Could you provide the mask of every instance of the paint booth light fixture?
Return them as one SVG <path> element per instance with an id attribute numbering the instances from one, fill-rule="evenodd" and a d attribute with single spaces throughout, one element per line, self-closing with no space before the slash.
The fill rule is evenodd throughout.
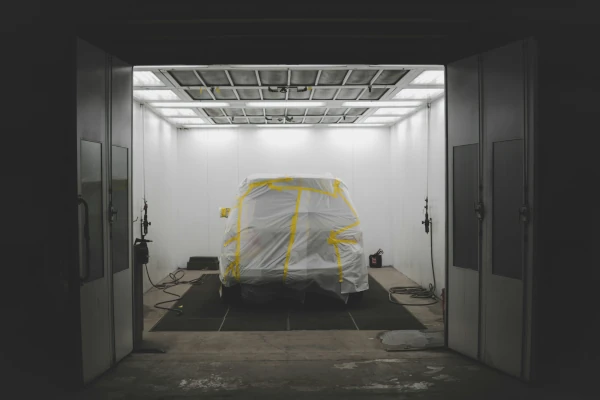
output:
<path id="1" fill-rule="evenodd" d="M 170 118 L 169 120 L 174 123 L 179 124 L 205 124 L 206 122 L 202 119 L 200 117 L 196 118 Z"/>
<path id="2" fill-rule="evenodd" d="M 413 80 L 411 84 L 444 84 L 444 70 L 430 70 L 428 71 L 424 71 Z"/>
<path id="3" fill-rule="evenodd" d="M 382 108 L 375 111 L 373 115 L 390 116 L 400 116 L 408 114 L 414 111 L 414 108 Z"/>
<path id="4" fill-rule="evenodd" d="M 326 102 L 320 101 L 256 101 L 252 102 L 247 102 L 245 107 L 254 108 L 301 108 L 320 107 L 324 107 L 326 104 Z"/>
<path id="5" fill-rule="evenodd" d="M 211 101 L 200 101 L 196 102 L 154 102 L 150 105 L 157 108 L 216 108 L 229 107 L 230 103 L 225 102 Z"/>
<path id="6" fill-rule="evenodd" d="M 327 127 L 346 128 L 354 128 L 375 127 L 381 127 L 386 125 L 381 123 L 377 124 L 373 123 L 372 124 L 360 123 L 357 124 L 353 123 L 345 123 L 347 124 L 341 123 L 337 123 L 339 124 L 330 124 L 326 125 Z"/>
<path id="7" fill-rule="evenodd" d="M 153 72 L 149 71 L 133 71 L 133 86 L 164 86 L 164 84 Z"/>
<path id="8" fill-rule="evenodd" d="M 187 124 L 182 127 L 187 128 L 202 128 L 200 129 L 208 128 L 221 128 L 225 129 L 230 128 L 236 128 L 240 127 L 240 125 L 232 124 L 222 124 L 212 125 L 208 124 L 204 125 L 192 124 Z"/>
<path id="9" fill-rule="evenodd" d="M 250 125 L 253 126 L 261 127 L 274 128 L 300 128 L 313 127 L 313 125 L 311 124 L 260 124 L 258 125 Z"/>
<path id="10" fill-rule="evenodd" d="M 365 125 L 366 124 L 371 123 L 388 123 L 397 121 L 400 118 L 394 117 L 369 117 L 364 120 Z"/>
<path id="11" fill-rule="evenodd" d="M 189 108 L 162 108 L 158 110 L 160 111 L 160 113 L 164 116 L 171 117 L 175 117 L 179 116 L 184 117 L 194 117 L 198 115 L 191 109 Z"/>
<path id="12" fill-rule="evenodd" d="M 444 89 L 433 89 L 411 88 L 406 88 L 401 90 L 398 94 L 395 95 L 394 99 L 422 99 L 424 100 L 436 97 L 444 93 Z"/>
<path id="13" fill-rule="evenodd" d="M 160 100 L 180 100 L 178 96 L 174 92 L 170 90 L 134 90 L 134 98 L 141 100 L 147 101 Z"/>
<path id="14" fill-rule="evenodd" d="M 346 107 L 350 108 L 355 107 L 363 108 L 376 107 L 413 107 L 420 106 L 422 103 L 419 101 L 349 101 L 342 103 L 342 107 Z"/>

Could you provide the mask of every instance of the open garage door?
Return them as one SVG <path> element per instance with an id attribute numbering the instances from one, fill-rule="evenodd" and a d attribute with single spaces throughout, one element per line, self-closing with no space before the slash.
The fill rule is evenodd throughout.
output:
<path id="1" fill-rule="evenodd" d="M 448 330 L 448 344 L 450 348 L 517 377 L 529 379 L 529 338 L 531 331 L 531 228 L 532 173 L 533 163 L 531 144 L 533 139 L 534 45 L 533 41 L 520 41 L 503 47 L 450 64 L 447 69 L 448 121 L 448 203 L 449 211 Z"/>

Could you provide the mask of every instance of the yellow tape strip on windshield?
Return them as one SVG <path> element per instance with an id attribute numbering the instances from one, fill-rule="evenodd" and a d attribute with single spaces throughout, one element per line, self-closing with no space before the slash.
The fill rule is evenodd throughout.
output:
<path id="1" fill-rule="evenodd" d="M 298 189 L 298 193 L 296 201 L 295 211 L 292 218 L 290 236 L 290 240 L 289 242 L 284 265 L 283 280 L 285 281 L 287 276 L 289 263 L 292 249 L 295 238 L 299 211 L 300 201 L 301 201 L 302 189 Z"/>

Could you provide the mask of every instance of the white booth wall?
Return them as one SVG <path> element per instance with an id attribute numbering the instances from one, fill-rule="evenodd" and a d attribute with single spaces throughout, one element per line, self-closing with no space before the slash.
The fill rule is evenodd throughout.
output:
<path id="1" fill-rule="evenodd" d="M 148 244 L 150 253 L 150 258 L 147 266 L 149 274 L 153 282 L 157 283 L 175 269 L 177 252 L 177 211 L 178 207 L 176 195 L 177 169 L 177 130 L 174 126 L 157 116 L 153 112 L 134 101 L 133 114 L 133 154 L 132 158 L 133 214 L 133 220 L 138 219 L 133 225 L 133 238 L 140 238 L 140 224 L 145 197 L 148 202 L 148 214 L 151 224 L 147 239 L 154 241 Z M 151 287 L 147 277 L 144 272 L 144 292 Z"/>
<path id="2" fill-rule="evenodd" d="M 390 203 L 393 204 L 392 210 L 393 228 L 391 234 L 391 240 L 393 244 L 393 255 L 392 262 L 395 268 L 423 287 L 433 283 L 430 248 L 433 239 L 433 259 L 438 296 L 445 285 L 446 251 L 446 190 L 445 186 L 446 168 L 445 143 L 446 139 L 445 118 L 445 100 L 442 98 L 433 102 L 430 109 L 423 109 L 391 127 L 390 140 L 391 179 L 393 183 L 390 195 Z M 430 235 L 426 234 L 422 222 L 425 218 L 424 209 L 426 196 L 429 201 L 429 216 L 432 220 Z"/>
<path id="3" fill-rule="evenodd" d="M 272 128 L 259 127 L 255 128 L 216 128 L 179 130 L 178 143 L 177 201 L 178 205 L 177 242 L 178 241 L 176 266 L 184 268 L 190 256 L 219 256 L 221 248 L 225 221 L 219 217 L 219 207 L 233 207 L 239 184 L 248 175 L 260 173 L 331 173 L 342 180 L 348 187 L 361 221 L 364 237 L 365 253 L 370 254 L 381 248 L 391 251 L 389 189 L 390 185 L 389 150 L 389 128 L 384 127 L 344 128 Z M 389 256 L 384 262 L 392 261 Z"/>
<path id="4" fill-rule="evenodd" d="M 179 130 L 138 103 L 134 102 L 133 173 L 133 199 L 134 219 L 141 217 L 144 194 L 144 179 L 151 223 L 148 238 L 152 240 L 148 268 L 153 281 L 158 281 L 179 267 L 185 267 L 190 256 L 219 256 L 225 220 L 219 217 L 218 207 L 231 207 L 235 200 L 239 183 L 248 175 L 258 173 L 331 173 L 346 182 L 361 219 L 366 255 L 384 249 L 383 265 L 391 265 L 425 288 L 432 282 L 429 235 L 425 234 L 422 222 L 425 195 L 429 196 L 430 216 L 433 220 L 433 252 L 438 294 L 445 285 L 445 106 L 443 98 L 432 103 L 430 111 L 424 109 L 391 127 L 336 128 L 332 127 L 290 128 L 215 128 Z M 134 225 L 134 238 L 139 236 L 139 219 Z M 144 289 L 151 287 L 145 277 Z"/>

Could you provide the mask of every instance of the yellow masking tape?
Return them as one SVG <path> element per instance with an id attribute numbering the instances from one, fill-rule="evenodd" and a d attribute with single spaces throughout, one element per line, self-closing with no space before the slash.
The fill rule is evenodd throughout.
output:
<path id="1" fill-rule="evenodd" d="M 225 243 L 223 246 L 223 247 L 227 247 L 230 243 L 237 239 L 239 235 L 235 235 L 226 242 Z"/>
<path id="2" fill-rule="evenodd" d="M 240 263 L 240 252 L 241 242 L 240 238 L 241 232 L 241 225 L 242 205 L 243 197 L 238 199 L 237 208 L 238 206 L 237 221 L 236 247 L 235 256 L 235 269 L 234 274 L 239 283 L 240 277 L 239 267 Z"/>
<path id="3" fill-rule="evenodd" d="M 290 258 L 293 245 L 295 239 L 298 217 L 300 202 L 301 198 L 302 190 L 298 190 L 298 192 L 295 209 L 294 215 L 293 215 L 291 224 L 290 241 L 289 241 L 284 267 L 283 278 L 284 282 L 287 276 L 287 275 Z"/>
<path id="4" fill-rule="evenodd" d="M 338 267 L 339 281 L 341 284 L 343 281 L 343 276 L 342 267 L 341 258 L 338 246 L 337 244 L 334 244 L 335 253 L 336 253 Z"/>
<path id="5" fill-rule="evenodd" d="M 297 186 L 277 186 L 270 184 L 269 183 L 269 188 L 271 189 L 280 191 L 285 190 L 301 190 L 313 192 L 333 197 L 337 197 L 337 192 L 328 192 L 321 190 L 307 187 Z"/>
<path id="6" fill-rule="evenodd" d="M 241 223 L 242 203 L 245 197 L 251 193 L 253 189 L 262 186 L 267 186 L 271 189 L 280 191 L 285 190 L 297 190 L 298 194 L 295 212 L 292 219 L 290 240 L 285 261 L 283 279 L 286 280 L 291 252 L 295 238 L 301 194 L 303 190 L 318 193 L 336 198 L 338 194 L 340 195 L 353 214 L 358 220 L 354 223 L 336 231 L 332 231 L 328 240 L 328 244 L 334 245 L 337 260 L 339 276 L 339 283 L 343 282 L 343 273 L 341 259 L 338 243 L 357 243 L 357 241 L 352 239 L 338 239 L 337 235 L 342 233 L 359 225 L 358 215 L 350 203 L 342 193 L 340 187 L 340 181 L 336 179 L 334 183 L 334 189 L 332 193 L 317 189 L 299 186 L 275 186 L 274 183 L 293 181 L 293 178 L 279 178 L 277 179 L 268 180 L 252 183 L 250 184 L 248 189 L 238 200 L 237 205 L 233 208 L 238 208 L 237 221 L 237 231 L 236 235 L 226 242 L 224 247 L 236 240 L 235 261 L 230 264 L 225 272 L 231 267 L 238 283 L 240 279 L 240 251 L 241 243 L 240 239 L 241 231 Z"/>

